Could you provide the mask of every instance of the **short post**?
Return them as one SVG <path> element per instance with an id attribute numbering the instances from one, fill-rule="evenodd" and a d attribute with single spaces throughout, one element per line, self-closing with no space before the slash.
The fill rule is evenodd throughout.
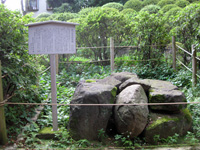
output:
<path id="1" fill-rule="evenodd" d="M 50 54 L 50 58 L 51 74 L 51 90 L 52 104 L 57 104 L 57 95 L 56 80 L 56 55 L 54 54 Z M 52 110 L 53 126 L 53 131 L 57 131 L 58 129 L 57 113 L 57 105 L 52 105 Z"/>
<path id="2" fill-rule="evenodd" d="M 114 40 L 111 36 L 110 39 L 110 60 L 111 72 L 115 71 L 114 70 Z"/>
<path id="3" fill-rule="evenodd" d="M 0 104 L 0 139 L 0 144 L 4 145 L 8 142 L 6 128 L 5 116 L 4 111 L 4 105 L 2 105 Z M 3 91 L 2 80 L 1 65 L 1 59 L 0 62 L 0 102 L 1 104 L 2 101 L 3 103 Z"/>
<path id="4" fill-rule="evenodd" d="M 194 45 L 192 45 L 192 70 L 193 68 L 192 77 L 192 83 L 193 87 L 195 87 L 197 83 L 197 75 L 196 77 L 197 71 L 197 66 L 196 53 L 196 48 L 195 50 Z"/>
<path id="5" fill-rule="evenodd" d="M 176 47 L 175 38 L 176 37 L 172 36 L 172 48 L 173 62 L 173 69 L 176 70 Z"/>
<path id="6" fill-rule="evenodd" d="M 60 73 L 59 72 L 59 56 L 60 55 L 56 54 L 56 74 Z"/>

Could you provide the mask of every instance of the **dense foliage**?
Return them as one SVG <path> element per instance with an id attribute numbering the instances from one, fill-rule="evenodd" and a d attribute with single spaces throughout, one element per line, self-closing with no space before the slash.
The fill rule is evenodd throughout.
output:
<path id="1" fill-rule="evenodd" d="M 28 47 L 27 42 L 28 36 L 27 29 L 24 25 L 28 23 L 33 20 L 30 15 L 22 17 L 20 13 L 15 11 L 11 11 L 5 8 L 4 5 L 0 5 L 0 59 L 2 63 L 2 75 L 4 76 L 3 81 L 3 89 L 4 99 L 11 97 L 10 102 L 40 102 L 40 97 L 39 92 L 36 85 L 37 81 L 39 65 L 35 56 L 28 55 Z M 24 125 L 29 116 L 33 113 L 30 106 L 16 105 L 10 105 L 5 107 L 6 115 L 6 122 L 9 129 L 8 133 L 14 133 L 19 131 L 19 127 Z"/>

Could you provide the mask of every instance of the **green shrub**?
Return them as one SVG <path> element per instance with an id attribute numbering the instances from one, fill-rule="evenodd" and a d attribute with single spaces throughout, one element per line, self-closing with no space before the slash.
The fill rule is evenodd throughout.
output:
<path id="1" fill-rule="evenodd" d="M 190 2 L 186 0 L 177 0 L 175 4 L 180 7 L 183 8 L 190 4 Z"/>
<path id="2" fill-rule="evenodd" d="M 170 18 L 172 16 L 176 16 L 181 10 L 182 12 L 182 8 L 178 7 L 175 7 L 169 10 L 169 11 L 165 13 L 165 17 L 168 18 Z"/>
<path id="3" fill-rule="evenodd" d="M 160 1 L 159 1 L 157 5 L 159 5 L 161 8 L 165 6 L 166 5 L 170 4 L 174 4 L 176 2 L 173 0 L 162 0 Z"/>
<path id="4" fill-rule="evenodd" d="M 143 6 L 152 5 L 156 5 L 159 1 L 160 0 L 144 0 L 143 2 Z"/>
<path id="5" fill-rule="evenodd" d="M 130 8 L 136 11 L 140 11 L 142 7 L 142 2 L 139 0 L 131 0 L 127 1 L 124 5 L 124 9 Z"/>
<path id="6" fill-rule="evenodd" d="M 77 18 L 78 16 L 78 14 L 74 13 L 67 12 L 69 13 L 66 12 L 64 13 L 57 13 L 53 14 L 49 17 L 46 19 L 51 20 L 56 20 L 63 21 L 67 21 L 71 19 Z"/>
<path id="7" fill-rule="evenodd" d="M 119 3 L 113 2 L 109 2 L 111 3 L 108 3 L 102 6 L 103 7 L 114 8 L 120 11 L 124 10 L 123 9 L 123 5 Z"/>
<path id="8" fill-rule="evenodd" d="M 192 83 L 191 82 L 192 73 L 188 71 L 183 70 L 179 71 L 176 75 L 176 77 L 171 80 L 173 83 L 175 85 L 179 87 L 187 87 L 187 88 L 191 86 Z"/>
<path id="9" fill-rule="evenodd" d="M 31 103 L 41 103 L 41 94 L 38 92 L 40 91 L 37 86 L 37 79 L 40 67 L 38 62 L 37 55 L 29 55 L 27 50 L 28 48 L 28 30 L 24 25 L 34 21 L 30 14 L 23 16 L 17 11 L 11 11 L 7 9 L 4 5 L 0 4 L 0 37 L 1 35 L 0 42 L 0 59 L 2 63 L 2 75 L 5 76 L 2 80 L 3 80 L 3 91 L 4 99 L 9 98 L 7 97 L 14 96 L 8 102 L 24 103 L 22 102 Z M 30 118 L 33 113 L 33 109 L 32 111 L 33 106 L 19 105 L 5 105 L 5 111 L 7 127 L 9 136 L 14 135 L 19 135 L 16 132 L 20 131 L 20 127 L 25 125 Z"/>
<path id="10" fill-rule="evenodd" d="M 86 8 L 83 8 L 77 13 L 82 16 L 87 15 L 89 14 L 87 13 L 89 13 L 95 9 L 97 8 L 95 7 L 90 7 Z"/>
<path id="11" fill-rule="evenodd" d="M 167 65 L 167 64 L 160 62 L 158 63 L 157 61 L 157 65 L 154 65 L 153 62 L 151 62 L 149 63 L 145 65 L 144 65 L 141 63 L 136 66 L 136 73 L 140 78 L 147 79 L 154 79 L 167 80 L 171 79 L 175 77 L 175 74 L 172 68 Z"/>
<path id="12" fill-rule="evenodd" d="M 47 18 L 51 16 L 51 14 L 49 13 L 43 13 L 39 14 L 36 18 L 38 20 L 42 18 Z"/>
<path id="13" fill-rule="evenodd" d="M 153 14 L 157 13 L 160 9 L 160 6 L 154 5 L 148 5 L 144 7 L 140 10 L 141 12 L 144 11 L 142 12 L 146 11 L 150 13 L 148 14 L 152 14 L 155 13 Z"/>
<path id="14" fill-rule="evenodd" d="M 173 8 L 178 7 L 177 5 L 173 4 L 167 4 L 169 5 L 164 5 L 166 6 L 162 7 L 161 11 L 163 11 L 165 13 L 169 11 L 169 10 Z"/>
<path id="15" fill-rule="evenodd" d="M 64 3 L 59 7 L 57 7 L 53 9 L 53 12 L 56 13 L 61 13 L 68 12 L 72 12 L 72 8 L 68 3 Z"/>
<path id="16" fill-rule="evenodd" d="M 52 15 L 48 13 L 43 13 L 39 15 L 35 18 L 36 23 L 37 22 L 48 21 L 50 16 Z"/>
<path id="17" fill-rule="evenodd" d="M 135 14 L 136 12 L 136 11 L 130 8 L 126 8 L 128 9 L 124 9 L 120 12 L 123 14 Z"/>

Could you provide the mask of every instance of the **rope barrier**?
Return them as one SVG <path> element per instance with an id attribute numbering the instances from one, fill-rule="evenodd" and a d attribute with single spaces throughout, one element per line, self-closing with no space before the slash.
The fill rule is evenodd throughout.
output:
<path id="1" fill-rule="evenodd" d="M 108 62 L 111 60 L 100 60 L 98 61 L 76 61 L 62 62 L 59 63 L 90 63 L 103 62 Z M 115 60 L 115 62 L 118 61 L 156 61 L 159 59 L 151 59 L 147 60 Z"/>
<path id="2" fill-rule="evenodd" d="M 76 49 L 92 49 L 105 48 L 110 48 L 110 46 L 100 46 L 98 47 L 76 47 Z M 142 46 L 113 46 L 116 48 L 139 48 Z M 144 45 L 147 46 L 155 47 L 158 46 L 167 46 L 163 44 L 164 45 Z"/>
<path id="3" fill-rule="evenodd" d="M 191 56 L 193 55 L 181 47 L 177 45 L 176 46 Z"/>
<path id="4" fill-rule="evenodd" d="M 179 105 L 194 104 L 200 104 L 200 102 L 182 102 L 166 103 L 142 103 L 126 104 L 64 104 L 48 103 L 17 103 L 8 102 L 4 103 L 4 105 L 6 104 L 11 105 L 41 105 L 56 106 L 54 105 L 59 106 L 150 106 L 154 105 L 152 106 L 159 105 Z"/>

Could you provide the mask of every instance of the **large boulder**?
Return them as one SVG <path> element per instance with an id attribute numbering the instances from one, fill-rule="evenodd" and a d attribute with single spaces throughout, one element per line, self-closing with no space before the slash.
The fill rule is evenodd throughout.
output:
<path id="1" fill-rule="evenodd" d="M 112 113 L 112 107 L 114 106 L 80 106 L 76 105 L 78 106 L 71 106 L 70 108 L 69 129 L 71 136 L 76 140 L 83 139 L 94 140 L 98 140 L 99 129 L 105 131 L 107 126 L 108 121 Z M 74 94 L 71 104 L 113 104 L 115 99 L 116 95 L 117 88 L 111 85 L 105 85 L 93 82 L 89 83 L 85 83 L 81 82 L 77 87 Z"/>
<path id="2" fill-rule="evenodd" d="M 131 139 L 139 135 L 144 129 L 147 123 L 149 111 L 147 105 L 140 106 L 130 105 L 122 105 L 125 104 L 131 104 L 148 103 L 147 97 L 141 85 L 133 85 L 124 89 L 118 96 L 117 101 L 116 99 L 116 104 L 123 104 L 119 106 L 116 106 L 114 112 L 115 118 L 115 122 L 117 130 L 120 134 L 129 135 Z"/>
<path id="3" fill-rule="evenodd" d="M 186 102 L 186 99 L 183 93 L 184 92 L 182 92 L 178 90 L 173 90 L 169 91 L 154 89 L 156 90 L 151 89 L 153 90 L 150 90 L 149 97 L 149 103 L 171 103 L 182 102 Z M 151 105 L 150 108 L 154 110 L 169 111 L 167 112 L 179 113 L 181 109 L 185 108 L 186 106 L 187 105 L 178 104 L 180 105 L 176 104 L 178 105 Z"/>
<path id="4" fill-rule="evenodd" d="M 149 123 L 145 130 L 145 138 L 148 143 L 152 144 L 156 144 L 156 140 L 155 138 L 158 134 L 160 139 L 165 138 L 169 137 L 167 136 L 172 136 L 176 133 L 180 135 L 178 136 L 182 136 L 186 134 L 189 129 L 190 131 L 192 124 L 192 118 L 190 112 L 187 110 L 189 109 L 182 109 L 180 114 L 165 114 L 153 113 L 151 112 L 149 116 Z"/>

